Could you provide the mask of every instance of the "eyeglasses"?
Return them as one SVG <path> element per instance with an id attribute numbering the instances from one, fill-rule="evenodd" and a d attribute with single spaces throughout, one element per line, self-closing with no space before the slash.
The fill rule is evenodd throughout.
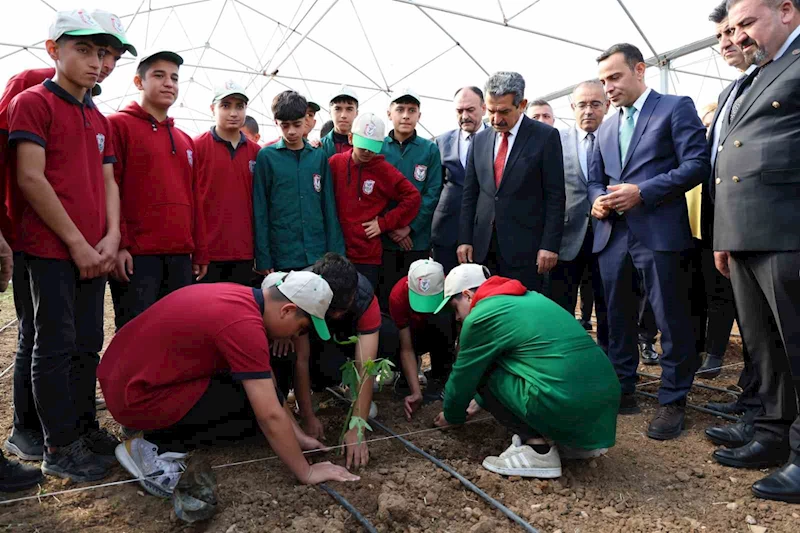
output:
<path id="1" fill-rule="evenodd" d="M 574 104 L 576 108 L 582 111 L 589 107 L 593 109 L 598 110 L 602 108 L 605 103 L 598 101 L 593 101 L 591 102 L 579 102 Z"/>

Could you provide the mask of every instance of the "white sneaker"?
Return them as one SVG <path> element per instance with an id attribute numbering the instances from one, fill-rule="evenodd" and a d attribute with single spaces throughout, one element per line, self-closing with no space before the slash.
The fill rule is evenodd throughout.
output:
<path id="1" fill-rule="evenodd" d="M 142 438 L 134 438 L 119 444 L 115 450 L 115 455 L 122 466 L 132 475 L 140 480 L 140 484 L 149 494 L 163 498 L 170 498 L 181 475 L 186 468 L 185 459 L 188 454 L 169 452 L 158 454 L 158 447 Z"/>
<path id="2" fill-rule="evenodd" d="M 562 473 L 560 457 L 556 446 L 552 446 L 547 454 L 538 454 L 530 445 L 523 445 L 519 436 L 514 434 L 511 446 L 497 457 L 493 456 L 486 457 L 482 464 L 489 471 L 502 475 L 511 476 L 532 477 L 546 479 L 561 477 Z"/>
<path id="3" fill-rule="evenodd" d="M 378 413 L 377 405 L 376 405 L 374 401 L 370 403 L 369 418 L 376 418 Z"/>
<path id="4" fill-rule="evenodd" d="M 593 449 L 577 448 L 567 446 L 558 444 L 558 446 L 560 457 L 569 460 L 585 460 L 600 457 L 608 452 L 608 448 Z"/>

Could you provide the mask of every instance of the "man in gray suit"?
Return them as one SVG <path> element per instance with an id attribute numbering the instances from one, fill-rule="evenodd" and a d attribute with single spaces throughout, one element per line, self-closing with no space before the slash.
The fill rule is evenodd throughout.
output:
<path id="1" fill-rule="evenodd" d="M 752 486 L 755 496 L 800 504 L 800 419 L 797 414 L 800 393 L 800 177 L 800 0 L 729 0 L 729 26 L 734 30 L 733 41 L 758 67 L 740 86 L 728 113 L 719 142 L 716 163 L 714 232 L 715 261 L 720 272 L 731 278 L 742 333 L 762 381 L 759 391 L 765 413 L 757 418 L 754 438 L 743 447 L 714 451 L 714 458 L 722 464 L 738 467 L 762 468 L 783 464 L 781 468 Z"/>
<path id="2" fill-rule="evenodd" d="M 588 162 L 594 148 L 595 134 L 610 107 L 602 85 L 597 79 L 579 84 L 573 92 L 571 105 L 577 124 L 568 130 L 560 132 L 563 154 L 566 203 L 563 232 L 558 265 L 550 272 L 551 298 L 574 315 L 578 291 L 584 274 L 588 269 L 592 281 L 598 325 L 597 334 L 598 344 L 606 351 L 608 347 L 608 331 L 605 300 L 596 256 L 592 254 L 593 236 L 588 195 Z"/>
<path id="3" fill-rule="evenodd" d="M 486 110 L 483 92 L 479 87 L 470 86 L 459 89 L 454 96 L 454 103 L 459 127 L 443 134 L 435 139 L 441 155 L 443 175 L 443 188 L 432 221 L 432 240 L 433 256 L 443 267 L 446 274 L 459 263 L 456 254 L 459 232 L 459 217 L 461 210 L 462 195 L 468 150 L 475 135 L 487 127 L 482 120 Z"/>

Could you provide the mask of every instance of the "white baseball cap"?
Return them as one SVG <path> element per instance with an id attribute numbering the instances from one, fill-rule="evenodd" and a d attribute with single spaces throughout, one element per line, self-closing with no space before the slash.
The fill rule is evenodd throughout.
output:
<path id="1" fill-rule="evenodd" d="M 317 333 L 322 340 L 329 340 L 331 336 L 325 321 L 325 317 L 333 297 L 333 293 L 328 283 L 319 275 L 309 271 L 292 271 L 288 273 L 276 272 L 268 275 L 262 283 L 262 290 L 274 286 L 288 299 L 298 307 L 310 315 L 312 322 Z"/>
<path id="2" fill-rule="evenodd" d="M 107 11 L 101 10 L 95 10 L 90 14 L 100 26 L 119 40 L 123 46 L 122 49 L 129 52 L 132 56 L 137 56 L 136 48 L 127 40 L 125 29 L 119 17 Z"/>
<path id="3" fill-rule="evenodd" d="M 409 298 L 411 309 L 419 313 L 434 313 L 442 302 L 443 298 L 445 278 L 443 266 L 432 259 L 423 259 L 412 262 L 408 272 Z"/>
<path id="4" fill-rule="evenodd" d="M 358 104 L 359 100 L 357 94 L 354 89 L 346 85 L 342 85 L 338 90 L 338 92 L 334 92 L 331 97 L 330 102 L 340 97 L 346 97 L 355 100 Z"/>
<path id="5" fill-rule="evenodd" d="M 371 151 L 377 154 L 381 152 L 385 136 L 385 125 L 381 118 L 371 112 L 358 115 L 352 127 L 351 133 L 353 134 L 353 146 Z"/>
<path id="6" fill-rule="evenodd" d="M 105 29 L 93 18 L 89 12 L 83 9 L 67 11 L 58 11 L 54 22 L 49 29 L 49 39 L 55 41 L 65 35 L 77 36 L 108 35 L 118 40 L 117 36 Z M 121 42 L 119 48 L 123 47 Z"/>
<path id="7" fill-rule="evenodd" d="M 395 103 L 396 101 L 406 97 L 414 99 L 419 106 L 421 102 L 420 96 L 411 88 L 407 88 L 402 90 L 399 94 L 392 99 L 391 103 Z"/>
<path id="8" fill-rule="evenodd" d="M 444 299 L 434 313 L 439 313 L 448 303 L 452 297 L 462 293 L 463 291 L 478 287 L 484 283 L 490 276 L 489 270 L 484 266 L 472 263 L 460 265 L 452 269 L 445 279 L 444 288 Z"/>
<path id="9" fill-rule="evenodd" d="M 222 85 L 215 87 L 215 94 L 212 103 L 216 103 L 229 96 L 236 95 L 241 96 L 245 103 L 248 103 L 249 101 L 244 88 L 238 83 L 232 80 L 227 80 Z"/>

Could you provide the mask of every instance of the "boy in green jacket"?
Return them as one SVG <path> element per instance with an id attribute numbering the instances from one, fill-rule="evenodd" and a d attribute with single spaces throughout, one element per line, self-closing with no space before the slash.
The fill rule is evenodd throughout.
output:
<path id="1" fill-rule="evenodd" d="M 389 163 L 396 167 L 417 189 L 423 198 L 418 214 L 408 226 L 390 232 L 383 237 L 382 275 L 378 287 L 379 302 L 382 310 L 387 311 L 390 292 L 397 282 L 406 275 L 410 266 L 414 261 L 426 259 L 430 256 L 432 219 L 442 188 L 442 176 L 440 152 L 436 144 L 417 135 L 416 126 L 421 116 L 419 96 L 412 89 L 406 89 L 389 104 L 388 116 L 394 126 L 385 139 L 381 153 Z"/>
<path id="2" fill-rule="evenodd" d="M 460 424 L 485 407 L 499 422 L 515 433 L 510 447 L 498 457 L 488 456 L 482 464 L 486 469 L 502 475 L 544 478 L 561 477 L 561 458 L 585 459 L 605 453 L 615 442 L 617 412 L 620 398 L 620 386 L 613 367 L 604 353 L 574 318 L 562 308 L 537 292 L 530 292 L 518 281 L 496 276 L 486 279 L 488 271 L 480 265 L 464 264 L 453 269 L 445 280 L 444 299 L 437 312 L 449 304 L 462 324 L 458 355 L 445 388 L 443 411 L 435 420 L 436 425 Z"/>
<path id="3" fill-rule="evenodd" d="M 306 124 L 307 101 L 295 91 L 285 91 L 274 97 L 272 111 L 282 136 L 276 144 L 264 148 L 258 153 L 253 182 L 253 196 L 256 270 L 263 275 L 279 270 L 283 271 L 302 270 L 330 251 L 344 255 L 344 240 L 338 219 L 328 161 L 323 151 L 313 149 L 303 137 Z"/>
<path id="4" fill-rule="evenodd" d="M 333 130 L 320 138 L 320 147 L 325 154 L 327 159 L 336 154 L 345 152 L 352 149 L 349 139 L 353 123 L 358 113 L 359 100 L 355 90 L 346 85 L 342 85 L 330 100 L 330 113 L 333 123 Z"/>

